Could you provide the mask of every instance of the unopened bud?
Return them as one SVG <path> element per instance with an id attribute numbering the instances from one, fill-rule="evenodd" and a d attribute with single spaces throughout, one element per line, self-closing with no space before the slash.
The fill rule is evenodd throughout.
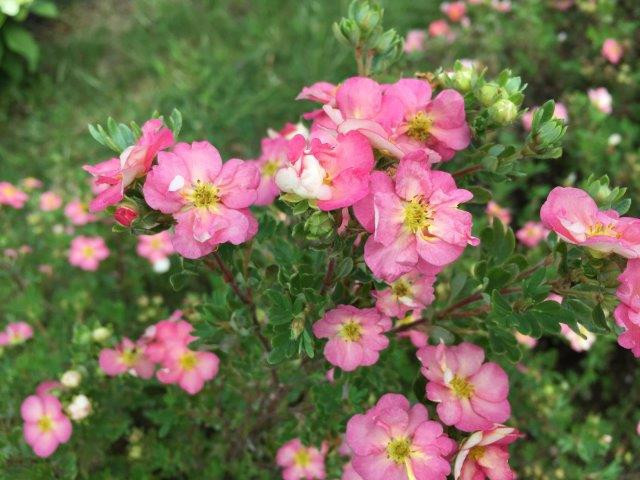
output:
<path id="1" fill-rule="evenodd" d="M 74 388 L 78 386 L 81 382 L 82 376 L 77 370 L 68 370 L 61 376 L 60 381 L 62 385 L 68 388 Z"/>
<path id="2" fill-rule="evenodd" d="M 304 325 L 305 325 L 304 319 L 300 318 L 296 318 L 292 321 L 291 326 L 291 330 L 293 339 L 297 339 L 301 334 L 304 329 Z"/>
<path id="3" fill-rule="evenodd" d="M 85 418 L 90 414 L 92 410 L 92 406 L 90 401 L 88 397 L 84 394 L 80 394 L 73 397 L 71 403 L 67 407 L 67 412 L 72 420 L 77 421 L 81 420 Z"/>
<path id="4" fill-rule="evenodd" d="M 517 117 L 518 110 L 515 104 L 509 100 L 503 99 L 498 101 L 491 106 L 489 110 L 490 117 L 498 124 L 505 125 L 513 121 Z"/>
<path id="5" fill-rule="evenodd" d="M 470 91 L 473 85 L 474 81 L 475 71 L 471 68 L 465 67 L 453 73 L 452 79 L 456 88 L 464 93 Z"/>
<path id="6" fill-rule="evenodd" d="M 92 340 L 100 343 L 106 340 L 111 336 L 111 332 L 108 328 L 104 327 L 98 327 L 91 332 Z"/>
<path id="7" fill-rule="evenodd" d="M 494 104 L 498 97 L 499 96 L 500 88 L 497 84 L 489 83 L 480 88 L 478 95 L 479 100 L 485 107 L 489 107 Z"/>
<path id="8" fill-rule="evenodd" d="M 371 5 L 369 1 L 365 0 L 352 4 L 353 8 L 350 12 L 352 17 L 363 32 L 371 32 L 379 25 L 382 19 L 382 11 L 378 6 Z"/>
<path id="9" fill-rule="evenodd" d="M 123 205 L 116 208 L 113 216 L 116 221 L 121 225 L 125 227 L 130 227 L 133 222 L 138 216 L 138 214 L 136 210 L 130 206 Z"/>

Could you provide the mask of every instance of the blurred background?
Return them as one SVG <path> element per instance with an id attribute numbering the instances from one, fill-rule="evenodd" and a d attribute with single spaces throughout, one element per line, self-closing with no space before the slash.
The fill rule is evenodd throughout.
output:
<path id="1" fill-rule="evenodd" d="M 107 117 L 141 123 L 157 111 L 166 115 L 177 107 L 184 117 L 182 140 L 207 139 L 219 148 L 223 157 L 255 158 L 266 130 L 299 120 L 310 104 L 292 101 L 303 86 L 322 80 L 336 83 L 356 73 L 352 54 L 335 41 L 330 25 L 347 10 L 347 0 L 0 0 L 0 180 L 24 186 L 24 178 L 34 177 L 68 201 L 90 199 L 89 181 L 80 166 L 108 159 L 109 153 L 88 135 L 87 124 L 105 123 Z M 640 4 L 637 0 L 474 0 L 444 4 L 435 0 L 386 0 L 385 25 L 407 36 L 406 53 L 393 72 L 408 76 L 451 68 L 458 58 L 495 75 L 508 67 L 527 84 L 525 104 L 533 109 L 551 98 L 562 104 L 569 127 L 561 159 L 527 164 L 527 178 L 499 186 L 495 201 L 510 209 L 514 229 L 537 217 L 540 205 L 552 186 L 573 184 L 592 175 L 608 175 L 612 185 L 628 187 L 634 216 L 640 215 L 640 67 L 638 63 Z M 97 414 L 74 450 L 64 449 L 49 462 L 37 461 L 22 443 L 18 405 L 38 382 L 73 365 L 88 364 L 96 355 L 90 332 L 103 325 L 116 330 L 134 320 L 140 331 L 147 321 L 164 317 L 184 302 L 152 269 L 146 260 L 126 254 L 136 250 L 134 239 L 116 235 L 110 241 L 109 274 L 88 276 L 73 269 L 65 262 L 69 243 L 75 233 L 107 234 L 110 227 L 97 223 L 81 227 L 61 215 L 49 218 L 38 211 L 35 195 L 29 213 L 0 210 L 0 250 L 5 251 L 0 274 L 0 324 L 25 318 L 38 326 L 33 351 L 0 358 L 0 478 L 220 478 L 215 466 L 207 465 L 207 477 L 198 476 L 202 465 L 193 459 L 205 449 L 185 447 L 181 440 L 190 435 L 199 442 L 208 442 L 212 432 L 194 433 L 170 420 L 175 405 L 185 406 L 183 412 L 204 417 L 212 407 L 204 397 L 187 408 L 179 394 L 167 394 L 146 421 L 163 426 L 145 439 L 145 464 L 137 463 L 129 414 L 119 407 Z M 514 466 L 524 479 L 638 479 L 639 386 L 636 360 L 611 339 L 596 340 L 587 356 L 560 339 L 545 339 L 525 365 L 533 374 L 512 381 L 513 403 L 537 441 L 523 441 L 513 448 Z M 271 478 L 269 451 L 234 459 L 236 478 Z M 145 393 L 113 384 L 100 386 L 103 404 L 144 403 Z M 502 132 L 502 143 L 526 136 L 527 122 Z M 209 445 L 206 458 L 224 458 L 224 449 Z M 35 254 L 19 251 L 26 244 Z"/>

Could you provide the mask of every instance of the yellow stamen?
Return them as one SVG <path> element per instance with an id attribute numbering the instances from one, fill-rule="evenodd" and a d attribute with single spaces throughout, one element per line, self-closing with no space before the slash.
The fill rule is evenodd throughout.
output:
<path id="1" fill-rule="evenodd" d="M 38 420 L 37 425 L 41 432 L 45 433 L 50 431 L 53 429 L 54 425 L 53 421 L 50 416 L 46 415 L 44 415 Z"/>
<path id="2" fill-rule="evenodd" d="M 217 187 L 209 183 L 205 183 L 198 181 L 197 182 L 194 189 L 186 194 L 186 199 L 197 208 L 211 209 L 216 207 L 219 202 L 219 193 Z"/>
<path id="3" fill-rule="evenodd" d="M 90 259 L 94 257 L 95 253 L 95 251 L 93 247 L 91 246 L 84 246 L 82 249 L 82 254 L 85 258 Z"/>
<path id="4" fill-rule="evenodd" d="M 387 445 L 386 450 L 388 458 L 398 464 L 404 463 L 408 460 L 411 455 L 411 443 L 408 438 L 403 437 L 399 437 L 391 440 Z"/>
<path id="5" fill-rule="evenodd" d="M 128 367 L 132 367 L 133 366 L 137 363 L 138 358 L 138 354 L 135 350 L 131 350 L 127 349 L 129 350 L 125 350 L 121 353 L 120 358 L 121 362 Z"/>
<path id="6" fill-rule="evenodd" d="M 410 294 L 410 288 L 409 284 L 405 281 L 401 279 L 401 280 L 396 281 L 392 286 L 392 290 L 393 294 L 397 297 L 404 297 Z"/>
<path id="7" fill-rule="evenodd" d="M 197 366 L 198 362 L 196 355 L 192 352 L 187 352 L 181 356 L 179 362 L 181 367 L 186 371 L 193 370 Z"/>
<path id="8" fill-rule="evenodd" d="M 262 171 L 262 175 L 269 178 L 274 177 L 276 173 L 280 167 L 280 163 L 276 160 L 272 159 L 273 160 L 268 160 L 263 166 Z"/>
<path id="9" fill-rule="evenodd" d="M 486 450 L 484 446 L 477 446 L 472 448 L 469 452 L 468 457 L 472 459 L 474 461 L 478 461 L 484 455 L 485 451 Z"/>
<path id="10" fill-rule="evenodd" d="M 605 225 L 601 222 L 597 222 L 587 228 L 586 234 L 588 237 L 597 236 L 604 236 L 616 238 L 620 238 L 620 234 L 615 230 L 615 224 L 609 224 Z"/>
<path id="11" fill-rule="evenodd" d="M 425 230 L 427 230 L 431 224 L 433 219 L 433 212 L 430 206 L 420 197 L 416 196 L 404 206 L 404 223 L 411 233 L 416 233 L 420 231 L 424 234 L 426 234 Z"/>
<path id="12" fill-rule="evenodd" d="M 432 127 L 433 120 L 423 112 L 420 111 L 414 115 L 408 123 L 407 135 L 419 141 L 423 142 L 427 140 L 430 136 L 430 131 Z"/>
<path id="13" fill-rule="evenodd" d="M 294 463 L 298 466 L 304 468 L 310 465 L 311 461 L 311 456 L 306 448 L 302 448 L 296 452 L 294 456 Z"/>
<path id="14" fill-rule="evenodd" d="M 456 376 L 450 381 L 450 386 L 456 396 L 460 398 L 469 398 L 473 395 L 474 391 L 474 387 L 467 379 Z"/>
<path id="15" fill-rule="evenodd" d="M 357 321 L 351 320 L 344 323 L 341 327 L 339 331 L 339 336 L 345 340 L 349 342 L 356 342 L 360 340 L 362 336 L 362 327 Z"/>

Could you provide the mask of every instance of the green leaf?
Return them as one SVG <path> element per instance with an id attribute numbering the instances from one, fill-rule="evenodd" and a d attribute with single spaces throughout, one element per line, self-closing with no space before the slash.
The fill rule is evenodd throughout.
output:
<path id="1" fill-rule="evenodd" d="M 198 276 L 196 273 L 188 270 L 182 270 L 171 275 L 169 281 L 172 287 L 175 291 L 179 291 L 186 287 L 191 279 Z"/>
<path id="2" fill-rule="evenodd" d="M 169 118 L 169 126 L 173 133 L 176 138 L 181 130 L 183 121 L 181 112 L 177 109 L 174 108 Z"/>
<path id="3" fill-rule="evenodd" d="M 269 322 L 275 325 L 290 323 L 293 318 L 293 307 L 290 299 L 288 295 L 273 289 L 269 289 L 264 294 L 269 304 L 268 312 Z"/>
<path id="4" fill-rule="evenodd" d="M 36 68 L 39 60 L 40 50 L 34 38 L 26 29 L 10 23 L 3 28 L 3 34 L 7 49 L 12 51 L 24 57 L 27 62 L 28 69 L 33 72 Z"/>
<path id="5" fill-rule="evenodd" d="M 344 257 L 338 264 L 335 269 L 335 280 L 340 279 L 345 277 L 349 275 L 353 269 L 354 263 L 352 257 Z"/>
<path id="6" fill-rule="evenodd" d="M 29 7 L 30 12 L 43 17 L 50 18 L 54 18 L 58 16 L 59 12 L 57 7 L 52 1 L 46 0 L 35 0 Z"/>
<path id="7" fill-rule="evenodd" d="M 480 204 L 485 204 L 489 202 L 492 198 L 492 192 L 484 187 L 476 186 L 467 187 L 467 190 L 471 191 L 473 195 L 473 199 L 469 201 L 469 203 Z"/>

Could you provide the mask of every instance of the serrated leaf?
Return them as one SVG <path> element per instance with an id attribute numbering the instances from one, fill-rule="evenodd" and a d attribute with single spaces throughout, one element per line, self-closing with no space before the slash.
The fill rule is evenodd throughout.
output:
<path id="1" fill-rule="evenodd" d="M 269 303 L 268 312 L 269 322 L 276 325 L 281 324 L 290 323 L 293 318 L 293 307 L 290 299 L 288 295 L 276 290 L 270 289 L 265 292 L 264 295 Z"/>

